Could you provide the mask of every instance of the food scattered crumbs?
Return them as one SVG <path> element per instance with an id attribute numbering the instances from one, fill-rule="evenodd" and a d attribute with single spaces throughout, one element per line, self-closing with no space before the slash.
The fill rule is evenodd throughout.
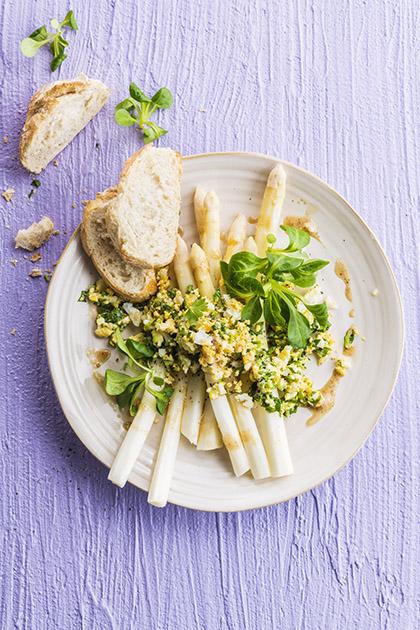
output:
<path id="1" fill-rule="evenodd" d="M 74 210 L 77 206 L 76 202 L 72 202 L 71 206 Z"/>
<path id="2" fill-rule="evenodd" d="M 340 357 L 336 359 L 335 364 L 335 372 L 340 376 L 344 376 L 349 368 L 351 367 L 351 364 L 350 360 L 344 357 Z"/>
<path id="3" fill-rule="evenodd" d="M 39 248 L 50 238 L 53 233 L 54 225 L 52 221 L 49 217 L 45 216 L 38 222 L 32 223 L 28 228 L 19 230 L 15 238 L 15 248 L 22 248 L 31 251 Z"/>
<path id="4" fill-rule="evenodd" d="M 9 138 L 6 134 L 4 137 L 3 135 L 3 142 L 4 144 L 8 144 L 9 140 Z"/>
<path id="5" fill-rule="evenodd" d="M 60 233 L 58 229 L 54 229 L 52 232 L 53 235 L 59 235 L 59 233 Z"/>
<path id="6" fill-rule="evenodd" d="M 41 269 L 37 268 L 35 268 L 31 270 L 31 271 L 28 275 L 33 278 L 36 278 L 42 276 L 42 272 Z"/>
<path id="7" fill-rule="evenodd" d="M 2 197 L 7 201 L 5 202 L 10 202 L 12 199 L 15 193 L 15 189 L 11 188 L 8 188 L 2 192 Z"/>
<path id="8" fill-rule="evenodd" d="M 37 252 L 37 253 L 32 254 L 32 256 L 30 258 L 31 261 L 34 262 L 38 262 L 42 258 L 41 254 Z"/>
<path id="9" fill-rule="evenodd" d="M 347 351 L 352 347 L 356 337 L 359 333 L 357 329 L 353 326 L 351 326 L 346 332 L 344 337 L 343 346 L 344 351 Z"/>
<path id="10" fill-rule="evenodd" d="M 379 290 L 376 288 L 375 288 L 371 291 L 371 295 L 374 297 L 377 297 L 379 294 Z"/>
<path id="11" fill-rule="evenodd" d="M 10 259 L 10 263 L 15 267 L 16 267 L 18 260 L 16 259 Z"/>
<path id="12" fill-rule="evenodd" d="M 56 168 L 57 166 L 58 168 L 59 164 L 58 160 L 54 160 L 53 164 Z"/>
<path id="13" fill-rule="evenodd" d="M 14 336 L 15 334 L 16 336 L 16 328 L 12 328 L 10 331 L 10 334 Z"/>

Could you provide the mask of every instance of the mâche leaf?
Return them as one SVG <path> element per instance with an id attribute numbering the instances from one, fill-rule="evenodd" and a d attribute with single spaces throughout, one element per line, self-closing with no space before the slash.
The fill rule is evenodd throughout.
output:
<path id="1" fill-rule="evenodd" d="M 121 394 L 125 391 L 127 387 L 139 381 L 139 376 L 131 376 L 121 372 L 116 371 L 111 369 L 107 369 L 105 373 L 105 386 L 106 392 L 110 395 L 116 396 Z"/>
<path id="2" fill-rule="evenodd" d="M 136 124 L 136 118 L 133 117 L 126 109 L 122 108 L 116 109 L 118 108 L 115 109 L 114 118 L 118 125 L 123 126 L 131 126 L 135 124 Z"/>
<path id="3" fill-rule="evenodd" d="M 146 103 L 150 103 L 151 99 L 147 97 L 137 85 L 133 82 L 131 82 L 129 88 L 129 92 L 131 97 L 137 101 L 141 103 L 145 102 Z"/>
<path id="4" fill-rule="evenodd" d="M 20 49 L 23 55 L 27 57 L 31 57 L 35 56 L 41 47 L 48 44 L 53 57 L 50 66 L 52 71 L 55 71 L 67 57 L 64 51 L 68 44 L 63 35 L 65 28 L 77 31 L 78 27 L 74 14 L 71 9 L 66 15 L 64 19 L 60 22 L 56 19 L 52 19 L 50 22 L 54 32 L 49 32 L 44 25 L 38 28 L 27 37 L 20 42 Z"/>
<path id="5" fill-rule="evenodd" d="M 289 243 L 287 247 L 284 251 L 289 252 L 293 252 L 298 251 L 304 249 L 308 245 L 310 241 L 310 237 L 308 233 L 304 231 L 294 227 L 286 225 L 282 225 L 281 228 L 289 237 Z"/>
<path id="6" fill-rule="evenodd" d="M 329 328 L 330 324 L 328 316 L 328 310 L 327 306 L 325 302 L 311 305 L 305 302 L 306 307 L 313 315 L 317 321 L 321 328 Z"/>
<path id="7" fill-rule="evenodd" d="M 307 317 L 296 307 L 300 301 L 312 315 L 319 328 L 324 329 L 329 328 L 328 311 L 325 303 L 311 305 L 306 303 L 301 291 L 295 291 L 294 287 L 312 287 L 316 282 L 316 272 L 326 266 L 329 262 L 318 259 L 310 259 L 303 250 L 310 241 L 310 236 L 304 231 L 288 226 L 281 226 L 290 239 L 286 248 L 280 249 L 269 247 L 265 259 L 248 252 L 239 252 L 232 257 L 229 263 L 221 262 L 221 272 L 225 289 L 231 295 L 244 302 L 241 317 L 255 324 L 263 315 L 267 324 L 274 327 L 286 327 L 289 341 L 294 347 L 304 348 L 311 333 L 311 325 Z M 275 239 L 271 238 L 268 243 L 274 243 Z"/>
<path id="8" fill-rule="evenodd" d="M 150 119 L 153 113 L 158 109 L 167 109 L 173 104 L 173 96 L 169 89 L 165 87 L 160 88 L 150 99 L 134 82 L 131 82 L 129 88 L 130 98 L 125 99 L 116 105 L 114 117 L 117 124 L 121 126 L 129 126 L 136 125 L 142 131 L 145 145 L 166 134 L 167 130 L 160 126 Z"/>
<path id="9" fill-rule="evenodd" d="M 130 351 L 131 355 L 138 360 L 143 359 L 148 359 L 154 357 L 154 350 L 145 344 L 138 341 L 134 339 L 129 338 L 126 342 L 127 349 Z"/>
<path id="10" fill-rule="evenodd" d="M 261 317 L 262 311 L 261 301 L 259 297 L 255 296 L 248 301 L 243 308 L 241 312 L 241 316 L 242 320 L 249 320 L 251 324 L 257 323 Z"/>
<path id="11" fill-rule="evenodd" d="M 156 92 L 152 98 L 152 102 L 156 104 L 158 108 L 166 109 L 172 106 L 173 102 L 173 98 L 172 94 L 168 88 L 162 87 Z"/>

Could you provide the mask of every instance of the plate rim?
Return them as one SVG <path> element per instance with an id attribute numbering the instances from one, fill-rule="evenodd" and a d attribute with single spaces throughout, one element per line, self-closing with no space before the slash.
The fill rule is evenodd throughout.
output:
<path id="1" fill-rule="evenodd" d="M 337 468 L 314 485 L 310 485 L 297 493 L 293 492 L 288 496 L 280 500 L 260 502 L 230 510 L 226 508 L 198 507 L 186 501 L 168 501 L 168 503 L 189 509 L 205 512 L 219 513 L 240 512 L 282 504 L 300 496 L 318 487 L 339 473 L 350 463 L 366 443 L 376 428 L 394 392 L 400 371 L 405 344 L 405 323 L 403 303 L 397 279 L 383 247 L 373 231 L 346 198 L 319 176 L 293 163 L 269 154 L 249 151 L 214 151 L 182 156 L 182 161 L 215 156 L 243 156 L 266 159 L 278 162 L 302 173 L 315 181 L 334 195 L 345 205 L 353 216 L 367 232 L 380 253 L 383 262 L 391 278 L 397 304 L 398 322 L 397 335 L 399 339 L 398 352 L 392 383 L 387 397 L 381 409 L 376 415 L 369 431 L 360 444 L 346 460 Z M 80 430 L 80 425 L 67 407 L 61 386 L 54 374 L 52 363 L 52 352 L 50 348 L 48 331 L 49 325 L 49 298 L 53 291 L 55 284 L 55 273 L 52 278 L 47 291 L 44 307 L 44 335 L 48 365 L 53 385 L 63 413 L 67 421 L 78 438 L 89 452 L 108 469 L 107 464 L 87 446 L 82 436 L 84 432 Z M 80 222 L 71 235 L 57 260 L 55 269 L 57 270 L 67 250 L 80 231 Z M 139 486 L 129 481 L 131 485 L 141 490 L 146 491 Z"/>

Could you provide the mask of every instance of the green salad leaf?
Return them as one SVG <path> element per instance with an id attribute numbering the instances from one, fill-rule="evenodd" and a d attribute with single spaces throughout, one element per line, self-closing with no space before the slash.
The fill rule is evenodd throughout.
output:
<path id="1" fill-rule="evenodd" d="M 174 390 L 166 385 L 164 380 L 155 374 L 153 366 L 148 365 L 154 354 L 153 349 L 133 338 L 124 339 L 119 329 L 114 332 L 115 346 L 128 358 L 130 367 L 135 371 L 135 375 L 108 369 L 105 373 L 105 389 L 108 394 L 115 397 L 120 408 L 127 409 L 131 416 L 136 415 L 140 394 L 143 388 L 153 395 L 156 401 L 156 407 L 159 413 L 163 414 Z"/>
<path id="2" fill-rule="evenodd" d="M 159 109 L 168 109 L 173 104 L 173 96 L 169 89 L 165 87 L 160 88 L 150 99 L 133 81 L 129 87 L 130 98 L 126 98 L 115 106 L 115 112 L 114 117 L 117 124 L 121 126 L 130 126 L 137 125 L 143 134 L 145 144 L 149 143 L 166 134 L 167 130 L 161 127 L 150 119 L 153 113 Z"/>
<path id="3" fill-rule="evenodd" d="M 38 28 L 20 42 L 20 49 L 23 55 L 27 57 L 34 57 L 42 46 L 47 44 L 53 56 L 50 64 L 51 70 L 55 71 L 67 57 L 65 50 L 68 45 L 68 41 L 64 37 L 65 29 L 78 30 L 78 26 L 72 9 L 66 15 L 64 19 L 60 22 L 55 18 L 50 21 L 53 31 L 49 32 L 44 24 Z"/>
<path id="4" fill-rule="evenodd" d="M 265 259 L 248 252 L 240 252 L 233 255 L 229 263 L 221 262 L 221 272 L 226 291 L 245 303 L 240 316 L 254 325 L 263 317 L 268 325 L 286 327 L 289 343 L 298 348 L 304 348 L 311 333 L 311 325 L 305 314 L 298 307 L 299 302 L 312 314 L 319 328 L 325 330 L 330 326 L 326 303 L 308 304 L 297 287 L 312 287 L 316 282 L 316 273 L 327 265 L 328 261 L 317 259 L 310 259 L 307 253 L 303 251 L 310 241 L 310 236 L 302 230 L 288 226 L 281 226 L 289 240 L 287 247 L 280 249 L 269 247 Z M 272 245 L 275 239 L 270 234 L 267 241 Z"/>

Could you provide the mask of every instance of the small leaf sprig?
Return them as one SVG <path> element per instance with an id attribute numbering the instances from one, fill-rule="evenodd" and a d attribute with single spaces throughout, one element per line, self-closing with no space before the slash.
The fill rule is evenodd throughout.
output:
<path id="1" fill-rule="evenodd" d="M 117 347 L 122 353 L 128 357 L 128 364 L 134 374 L 128 374 L 109 369 L 105 373 L 105 389 L 108 394 L 116 397 L 117 403 L 121 409 L 128 409 L 131 416 L 135 416 L 138 406 L 139 393 L 143 387 L 155 397 L 157 412 L 163 414 L 173 393 L 173 388 L 165 385 L 164 379 L 154 373 L 153 369 L 146 364 L 153 356 L 154 352 L 150 347 L 134 339 L 124 339 L 118 328 L 113 336 Z"/>
<path id="2" fill-rule="evenodd" d="M 160 88 L 151 98 L 147 97 L 141 89 L 132 81 L 129 87 L 130 97 L 125 99 L 116 105 L 115 110 L 115 120 L 118 125 L 123 126 L 128 126 L 137 125 L 143 133 L 144 139 L 144 143 L 147 144 L 166 134 L 167 130 L 161 127 L 149 119 L 157 109 L 166 109 L 170 108 L 173 102 L 173 96 L 169 89 L 165 87 Z"/>
<path id="3" fill-rule="evenodd" d="M 63 35 L 66 28 L 76 31 L 78 27 L 73 11 L 69 10 L 64 19 L 60 22 L 56 19 L 52 19 L 50 23 L 55 32 L 49 32 L 45 25 L 38 28 L 27 37 L 20 42 L 20 49 L 23 55 L 27 57 L 31 57 L 35 56 L 41 47 L 48 44 L 53 57 L 50 66 L 51 70 L 55 71 L 67 57 L 65 50 L 68 44 Z"/>
<path id="4" fill-rule="evenodd" d="M 303 250 L 310 243 L 310 236 L 302 230 L 284 225 L 282 229 L 288 236 L 289 242 L 286 248 L 278 249 L 271 247 L 276 240 L 273 234 L 268 236 L 269 245 L 265 259 L 249 252 L 240 252 L 232 256 L 229 263 L 221 262 L 221 271 L 227 292 L 245 303 L 241 313 L 242 319 L 247 320 L 254 325 L 263 316 L 267 324 L 286 327 L 289 342 L 295 347 L 304 348 L 311 333 L 311 327 L 307 318 L 297 307 L 300 301 L 314 317 L 321 329 L 327 329 L 330 325 L 328 318 L 328 310 L 325 302 L 318 304 L 310 304 L 296 291 L 296 287 L 312 287 L 316 282 L 316 272 L 328 265 L 328 261 L 317 259 L 310 259 Z"/>

